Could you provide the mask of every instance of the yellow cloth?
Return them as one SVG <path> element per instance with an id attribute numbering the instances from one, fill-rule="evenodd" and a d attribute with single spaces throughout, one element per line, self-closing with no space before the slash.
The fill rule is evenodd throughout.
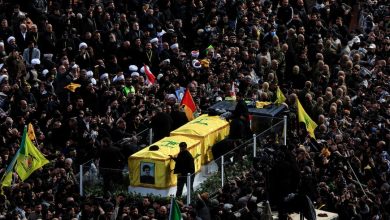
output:
<path id="1" fill-rule="evenodd" d="M 76 83 L 72 83 L 74 82 L 71 83 L 64 87 L 65 88 L 72 92 L 75 92 L 77 88 L 81 87 L 81 85 Z"/>
<path id="2" fill-rule="evenodd" d="M 275 102 L 273 102 L 277 105 L 279 105 L 285 102 L 286 100 L 286 98 L 283 93 L 280 89 L 279 85 L 277 88 L 276 97 L 277 98 Z"/>
<path id="3" fill-rule="evenodd" d="M 256 102 L 256 108 L 263 108 L 268 105 L 273 104 L 271 102 L 257 101 Z"/>
<path id="4" fill-rule="evenodd" d="M 33 141 L 36 140 L 36 137 L 33 126 L 30 122 L 28 125 L 28 129 L 27 133 L 28 131 L 28 136 L 32 142 Z"/>
<path id="5" fill-rule="evenodd" d="M 306 112 L 300 102 L 298 98 L 296 100 L 297 104 L 297 108 L 298 118 L 299 122 L 303 122 L 306 126 L 306 129 L 308 133 L 309 133 L 311 137 L 315 139 L 315 136 L 314 131 L 317 126 L 317 125 L 310 117 Z"/>
<path id="6" fill-rule="evenodd" d="M 5 186 L 11 186 L 12 184 L 12 180 L 13 172 L 12 170 L 10 171 L 6 171 L 3 176 L 1 182 L 1 188 Z"/>
<path id="7" fill-rule="evenodd" d="M 222 119 L 218 116 L 209 116 L 204 114 L 175 130 L 171 132 L 171 136 L 183 135 L 200 141 L 201 147 L 202 160 L 202 164 L 206 164 L 213 159 L 211 149 L 214 144 L 224 139 L 229 133 L 229 123 L 225 120 Z"/>
<path id="8" fill-rule="evenodd" d="M 200 141 L 195 139 L 184 136 L 173 136 L 164 138 L 157 142 L 152 144 L 151 146 L 156 145 L 160 148 L 156 151 L 150 151 L 149 148 L 150 146 L 134 154 L 128 158 L 128 165 L 130 173 L 130 186 L 138 186 L 154 188 L 167 188 L 176 185 L 177 181 L 176 174 L 173 173 L 175 165 L 175 161 L 168 156 L 171 155 L 175 157 L 180 152 L 179 145 L 180 142 L 186 142 L 188 151 L 191 153 L 194 158 L 195 168 L 195 172 L 198 172 L 201 168 L 201 150 Z M 155 165 L 151 167 L 153 167 L 152 173 L 154 177 L 154 184 L 141 183 L 141 177 L 142 173 L 141 170 L 141 166 L 146 163 Z"/>
<path id="9" fill-rule="evenodd" d="M 27 129 L 25 129 L 20 149 L 17 155 L 16 154 L 17 159 L 15 167 L 15 169 L 19 176 L 22 181 L 23 181 L 29 177 L 33 172 L 43 166 L 49 162 L 43 155 L 34 145 L 27 134 Z"/>

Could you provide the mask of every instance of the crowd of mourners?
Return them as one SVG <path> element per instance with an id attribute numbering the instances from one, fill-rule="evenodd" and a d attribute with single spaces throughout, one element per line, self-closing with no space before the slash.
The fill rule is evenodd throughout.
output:
<path id="1" fill-rule="evenodd" d="M 94 0 L 14 0 L 0 2 L 0 166 L 2 175 L 19 147 L 24 127 L 30 122 L 34 125 L 39 150 L 52 162 L 31 175 L 25 182 L 19 181 L 15 173 L 11 187 L 4 187 L 0 199 L 0 219 L 168 219 L 169 200 L 153 201 L 147 196 L 141 201 L 130 201 L 125 194 L 96 197 L 78 195 L 77 166 L 91 159 L 98 160 L 102 175 L 106 175 L 105 191 L 114 191 L 111 187 L 115 177 L 109 169 L 121 169 L 126 166 L 128 156 L 138 150 L 148 137 L 137 134 L 151 127 L 156 141 L 187 121 L 179 103 L 185 88 L 190 90 L 199 114 L 206 113 L 211 105 L 230 96 L 234 87 L 236 93 L 248 100 L 275 102 L 277 85 L 283 91 L 289 111 L 288 150 L 285 157 L 295 164 L 296 175 L 287 180 L 296 182 L 298 192 L 306 194 L 320 209 L 338 213 L 340 219 L 390 219 L 390 96 L 389 92 L 390 48 L 390 13 L 388 0 L 319 0 L 315 1 L 293 0 Z M 268 195 L 264 174 L 257 169 L 252 169 L 233 179 L 213 199 L 206 193 L 200 194 L 197 202 L 190 206 L 180 204 L 184 219 L 238 219 L 235 211 L 240 210 L 241 219 L 261 219 L 256 203 L 266 200 Z M 319 124 L 315 131 L 316 139 L 311 138 L 297 119 L 297 97 L 310 117 Z M 155 79 L 146 76 L 151 71 Z"/>

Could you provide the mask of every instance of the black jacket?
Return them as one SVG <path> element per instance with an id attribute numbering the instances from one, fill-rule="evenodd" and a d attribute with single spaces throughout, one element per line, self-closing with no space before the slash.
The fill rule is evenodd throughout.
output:
<path id="1" fill-rule="evenodd" d="M 185 175 L 188 173 L 189 173 L 193 174 L 195 171 L 194 159 L 190 152 L 187 150 L 183 151 L 181 151 L 175 159 L 174 157 L 174 159 L 176 163 L 174 171 L 175 174 L 180 174 Z"/>

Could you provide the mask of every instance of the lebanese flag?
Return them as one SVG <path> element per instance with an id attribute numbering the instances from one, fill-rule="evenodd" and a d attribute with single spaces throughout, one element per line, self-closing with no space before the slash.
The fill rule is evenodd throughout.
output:
<path id="1" fill-rule="evenodd" d="M 144 65 L 144 70 L 147 77 L 147 81 L 148 80 L 150 84 L 154 84 L 156 79 L 156 78 L 146 65 Z"/>
<path id="2" fill-rule="evenodd" d="M 196 106 L 194 102 L 189 89 L 187 88 L 182 99 L 181 104 L 184 108 L 184 112 L 185 112 L 188 119 L 190 121 L 194 119 L 194 114 L 196 111 Z"/>

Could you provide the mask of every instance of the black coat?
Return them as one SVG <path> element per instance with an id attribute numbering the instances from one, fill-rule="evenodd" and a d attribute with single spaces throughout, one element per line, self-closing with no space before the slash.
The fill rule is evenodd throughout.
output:
<path id="1" fill-rule="evenodd" d="M 172 130 L 175 130 L 188 122 L 188 119 L 185 113 L 180 111 L 172 111 L 171 114 L 170 114 L 173 121 Z"/>
<path id="2" fill-rule="evenodd" d="M 176 174 L 180 174 L 185 175 L 188 173 L 189 173 L 193 174 L 195 171 L 194 159 L 190 152 L 187 150 L 183 151 L 181 151 L 175 159 L 174 157 L 175 162 L 176 162 L 174 170 L 175 175 Z"/>
<path id="3" fill-rule="evenodd" d="M 157 141 L 165 137 L 167 137 L 170 135 L 170 131 L 172 130 L 173 121 L 171 117 L 168 113 L 160 112 L 153 117 L 151 121 L 151 125 L 153 130 L 154 136 L 154 141 Z"/>

